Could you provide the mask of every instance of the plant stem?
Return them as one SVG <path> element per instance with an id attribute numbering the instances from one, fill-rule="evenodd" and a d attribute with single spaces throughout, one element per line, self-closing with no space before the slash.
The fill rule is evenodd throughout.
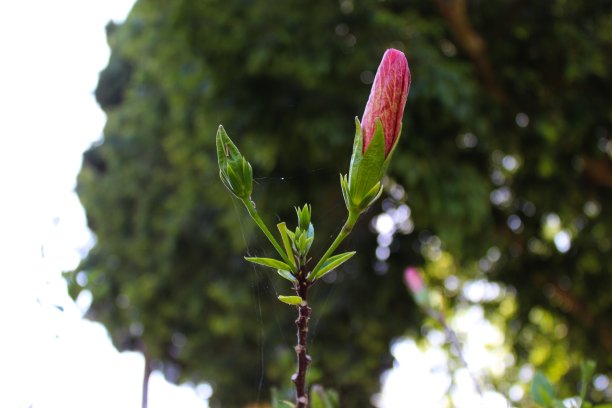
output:
<path id="1" fill-rule="evenodd" d="M 468 365 L 464 357 L 461 345 L 454 330 L 450 327 L 445 318 L 443 314 L 432 309 L 429 308 L 425 311 L 432 317 L 444 328 L 447 339 L 451 345 L 455 350 L 455 352 L 462 366 L 466 369 L 470 376 L 474 384 L 476 390 L 481 397 L 484 395 L 479 383 L 473 372 L 470 370 Z"/>
<path id="2" fill-rule="evenodd" d="M 148 408 L 148 396 L 149 382 L 152 371 L 151 360 L 147 352 L 143 349 L 144 363 L 144 370 L 142 388 L 142 405 L 141 403 L 142 408 Z M 144 349 L 144 345 L 143 348 Z"/>
<path id="3" fill-rule="evenodd" d="M 311 281 L 315 278 L 318 271 L 325 263 L 341 243 L 350 233 L 359 217 L 359 214 L 349 212 L 347 219 L 344 225 L 328 249 L 325 253 L 320 259 L 312 271 L 308 276 L 309 280 Z"/>
<path id="4" fill-rule="evenodd" d="M 302 297 L 302 302 L 298 307 L 298 317 L 295 323 L 297 327 L 297 344 L 295 348 L 298 366 L 297 372 L 293 374 L 292 379 L 296 388 L 296 408 L 308 408 L 308 397 L 306 383 L 306 374 L 312 358 L 307 354 L 307 344 L 308 324 L 311 314 L 312 309 L 308 306 L 307 299 L 308 288 L 312 284 L 305 279 L 306 273 L 298 274 L 298 280 L 294 288 L 298 296 Z"/>
<path id="5" fill-rule="evenodd" d="M 289 259 L 287 255 L 276 240 L 263 221 L 257 212 L 253 203 L 250 199 L 242 200 L 249 214 L 254 221 L 266 236 L 270 242 L 274 247 L 278 253 L 289 266 L 294 265 Z"/>

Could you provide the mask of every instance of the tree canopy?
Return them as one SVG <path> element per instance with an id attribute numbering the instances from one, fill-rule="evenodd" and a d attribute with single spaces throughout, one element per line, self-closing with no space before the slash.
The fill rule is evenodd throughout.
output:
<path id="1" fill-rule="evenodd" d="M 612 77 L 612 11 L 608 0 L 542 2 L 441 0 L 338 2 L 211 0 L 138 0 L 125 23 L 106 27 L 112 55 L 99 81 L 95 97 L 108 116 L 103 139 L 85 153 L 77 190 L 98 241 L 77 270 L 68 275 L 72 295 L 88 289 L 94 296 L 89 316 L 105 324 L 118 348 L 143 350 L 173 380 L 210 381 L 214 388 L 214 403 L 232 407 L 267 398 L 270 386 L 287 387 L 294 362 L 294 312 L 275 299 L 287 288 L 281 278 L 244 262 L 243 255 L 266 256 L 265 241 L 219 180 L 214 135 L 221 122 L 254 167 L 254 200 L 270 225 L 280 218 L 295 226 L 294 206 L 311 203 L 317 236 L 314 253 L 322 252 L 346 215 L 337 175 L 348 170 L 356 116 L 361 116 L 378 61 L 387 47 L 404 50 L 413 76 L 403 124 L 403 134 L 388 172 L 382 201 L 360 221 L 346 245 L 359 254 L 313 290 L 312 380 L 338 389 L 345 406 L 362 406 L 379 387 L 379 374 L 392 363 L 388 347 L 394 338 L 419 331 L 420 315 L 400 281 L 406 265 L 422 266 L 450 314 L 454 306 L 472 302 L 460 288 L 468 282 L 487 281 L 499 283 L 503 295 L 482 302 L 492 320 L 503 327 L 518 362 L 538 366 L 554 379 L 579 377 L 573 367 L 585 356 L 596 359 L 600 372 L 612 372 Z M 511 383 L 503 379 L 492 380 L 503 392 Z M 385 231 L 374 228 L 384 220 L 393 222 Z M 460 286 L 447 284 L 456 277 Z"/>

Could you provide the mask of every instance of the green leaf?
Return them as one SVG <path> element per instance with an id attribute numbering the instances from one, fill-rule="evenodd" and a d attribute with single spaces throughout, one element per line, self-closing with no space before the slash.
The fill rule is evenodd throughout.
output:
<path id="1" fill-rule="evenodd" d="M 278 300 L 289 305 L 300 305 L 302 302 L 302 298 L 299 296 L 288 296 L 278 295 Z"/>
<path id="2" fill-rule="evenodd" d="M 355 255 L 356 251 L 350 251 L 352 252 L 347 252 L 330 257 L 318 271 L 313 271 L 314 276 L 313 280 L 319 279 L 348 260 Z"/>
<path id="3" fill-rule="evenodd" d="M 264 266 L 270 267 L 275 269 L 279 269 L 289 271 L 291 271 L 291 267 L 285 263 L 281 261 L 274 259 L 269 258 L 251 257 L 245 257 L 244 259 L 250 262 Z"/>
<path id="4" fill-rule="evenodd" d="M 612 403 L 608 403 L 604 404 L 600 404 L 593 407 L 594 408 L 612 408 Z"/>
<path id="5" fill-rule="evenodd" d="M 580 367 L 581 371 L 581 380 L 580 397 L 583 402 L 585 399 L 588 387 L 596 367 L 595 361 L 590 360 L 582 362 Z"/>
<path id="6" fill-rule="evenodd" d="M 537 371 L 533 379 L 531 386 L 531 395 L 534 401 L 539 404 L 548 407 L 553 403 L 554 395 L 554 390 L 551 384 L 545 375 L 541 372 Z"/>
<path id="7" fill-rule="evenodd" d="M 293 251 L 291 247 L 291 243 L 287 234 L 286 222 L 283 222 L 276 225 L 280 233 L 283 244 L 288 258 L 291 263 L 292 269 L 294 271 L 296 270 L 296 266 Z"/>
<path id="8" fill-rule="evenodd" d="M 298 282 L 296 278 L 288 271 L 280 269 L 278 269 L 277 272 L 279 275 L 285 279 L 289 280 L 290 282 L 294 283 Z"/>

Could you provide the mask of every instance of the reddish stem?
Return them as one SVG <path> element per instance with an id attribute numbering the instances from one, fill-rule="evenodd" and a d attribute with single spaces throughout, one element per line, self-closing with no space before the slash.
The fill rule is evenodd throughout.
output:
<path id="1" fill-rule="evenodd" d="M 302 297 L 302 303 L 298 307 L 298 317 L 295 322 L 297 327 L 297 338 L 298 342 L 295 348 L 298 366 L 297 372 L 293 374 L 292 379 L 296 388 L 296 408 L 308 408 L 308 397 L 306 383 L 306 374 L 312 358 L 307 354 L 307 344 L 308 324 L 311 314 L 312 309 L 308 306 L 307 299 L 307 295 L 310 284 L 305 278 L 306 273 L 301 273 L 296 284 L 295 290 L 298 296 Z"/>

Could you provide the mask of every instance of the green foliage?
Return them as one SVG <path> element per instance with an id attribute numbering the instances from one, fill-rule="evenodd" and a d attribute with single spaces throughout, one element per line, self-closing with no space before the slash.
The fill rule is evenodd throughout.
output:
<path id="1" fill-rule="evenodd" d="M 536 372 L 531 384 L 531 396 L 534 402 L 539 406 L 546 408 L 562 408 L 566 407 L 563 401 L 555 397 L 553 386 L 545 375 L 540 372 Z M 587 392 L 588 385 L 591 381 L 596 365 L 594 361 L 588 360 L 581 363 L 580 368 L 581 375 L 580 382 L 580 395 L 568 398 L 571 407 L 582 408 L 609 408 L 612 404 L 599 404 L 595 405 L 585 400 Z"/>
<path id="2" fill-rule="evenodd" d="M 531 394 L 535 402 L 543 406 L 548 407 L 553 407 L 554 405 L 555 395 L 553 387 L 545 375 L 540 372 L 536 372 L 531 387 Z"/>
<path id="3" fill-rule="evenodd" d="M 339 397 L 337 391 L 325 389 L 319 385 L 312 385 L 310 396 L 310 403 L 312 408 L 339 408 Z M 295 407 L 295 403 L 285 400 L 279 399 L 278 392 L 277 390 L 273 388 L 271 393 L 272 397 L 272 408 L 290 408 Z"/>
<path id="4" fill-rule="evenodd" d="M 356 253 L 355 251 L 351 251 L 335 255 L 328 258 L 324 263 L 321 268 L 317 270 L 313 270 L 313 276 L 312 280 L 319 279 L 335 269 L 354 256 Z"/>
<path id="5" fill-rule="evenodd" d="M 139 0 L 124 24 L 109 26 L 108 38 L 112 51 L 108 66 L 101 74 L 96 95 L 108 118 L 103 139 L 85 154 L 77 190 L 97 242 L 77 271 L 68 275 L 72 296 L 86 289 L 94 295 L 89 317 L 105 323 L 119 349 L 145 349 L 171 380 L 211 381 L 215 390 L 212 403 L 236 408 L 257 400 L 258 390 L 286 386 L 293 364 L 292 337 L 293 309 L 278 306 L 276 287 L 289 282 L 243 260 L 242 253 L 255 258 L 273 257 L 236 199 L 230 198 L 219 179 L 214 136 L 219 123 L 225 123 L 255 172 L 254 195 L 261 212 L 288 219 L 292 206 L 308 201 L 316 208 L 317 240 L 309 252 L 318 256 L 340 226 L 345 212 L 337 176 L 349 166 L 354 116 L 363 113 L 373 72 L 384 50 L 392 45 L 406 52 L 413 78 L 402 133 L 386 178 L 381 212 L 408 206 L 410 219 L 395 223 L 389 259 L 374 260 L 376 237 L 368 228 L 377 209 L 364 213 L 348 243 L 359 253 L 312 288 L 308 300 L 318 321 L 310 351 L 314 358 L 311 381 L 334 385 L 344 406 L 362 406 L 379 387 L 379 373 L 390 366 L 389 343 L 407 331 L 417 332 L 418 314 L 400 282 L 405 265 L 423 265 L 447 309 L 467 301 L 461 291 L 444 288 L 445 278 L 486 279 L 503 284 L 505 297 L 484 304 L 490 316 L 505 325 L 508 343 L 514 347 L 517 367 L 527 362 L 539 367 L 556 386 L 557 395 L 571 395 L 580 374 L 570 367 L 586 355 L 597 360 L 600 372 L 610 375 L 612 368 L 612 250 L 612 115 L 608 96 L 612 94 L 611 11 L 607 1 L 469 2 L 469 22 L 486 43 L 480 60 L 465 50 L 454 27 L 431 1 L 331 2 L 214 0 L 166 2 Z M 500 391 L 509 388 L 512 382 L 497 378 Z"/>

